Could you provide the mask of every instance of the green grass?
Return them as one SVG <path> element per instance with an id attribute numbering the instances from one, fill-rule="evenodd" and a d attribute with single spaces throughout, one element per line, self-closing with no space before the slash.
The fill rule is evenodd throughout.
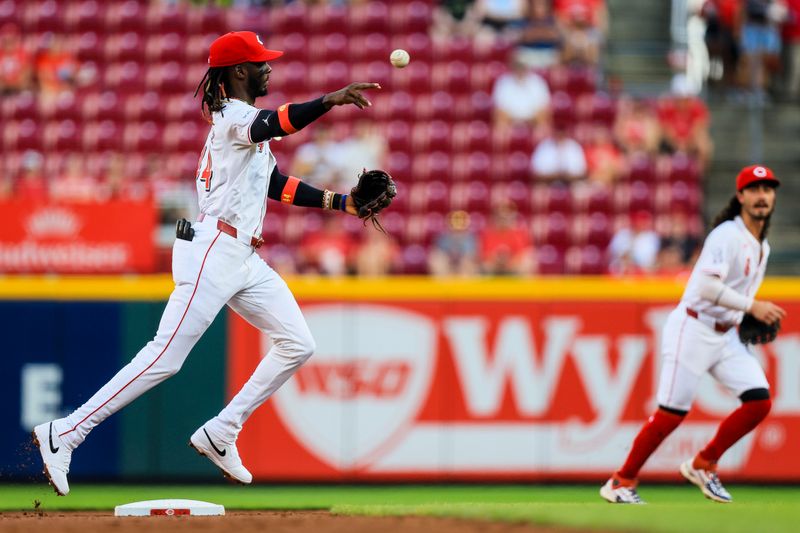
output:
<path id="1" fill-rule="evenodd" d="M 35 500 L 41 501 L 41 510 L 111 510 L 115 505 L 142 500 L 165 498 L 188 498 L 223 504 L 228 509 L 328 509 L 337 514 L 371 515 L 422 515 L 511 521 L 609 530 L 640 531 L 672 533 L 751 533 L 755 531 L 796 532 L 800 521 L 800 487 L 729 486 L 736 502 L 730 505 L 715 504 L 704 499 L 696 488 L 688 486 L 644 486 L 639 492 L 650 503 L 646 506 L 621 506 L 606 504 L 596 495 L 599 487 L 589 486 L 456 485 L 342 486 L 296 486 L 160 485 L 96 485 L 76 484 L 68 497 L 58 499 L 46 485 L 0 485 L 0 511 L 33 510 Z"/>

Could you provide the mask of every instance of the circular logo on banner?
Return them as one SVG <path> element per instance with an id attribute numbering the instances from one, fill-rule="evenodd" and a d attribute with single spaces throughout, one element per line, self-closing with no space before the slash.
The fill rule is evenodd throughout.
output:
<path id="1" fill-rule="evenodd" d="M 753 169 L 753 174 L 758 177 L 762 178 L 767 176 L 767 172 L 765 168 L 760 166 L 758 166 Z"/>
<path id="2" fill-rule="evenodd" d="M 304 305 L 303 312 L 317 345 L 317 351 L 279 391 L 274 398 L 276 410 L 283 423 L 306 449 L 335 468 L 345 470 L 367 466 L 399 443 L 412 425 L 427 396 L 430 387 L 436 355 L 436 329 L 433 321 L 426 316 L 390 307 L 366 304 Z"/>

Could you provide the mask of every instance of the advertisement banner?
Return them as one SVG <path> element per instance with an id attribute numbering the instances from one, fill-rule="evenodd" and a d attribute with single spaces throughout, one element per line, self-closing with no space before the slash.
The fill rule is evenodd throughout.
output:
<path id="1" fill-rule="evenodd" d="M 655 408 L 662 326 L 678 298 L 659 301 L 632 296 L 606 300 L 515 298 L 397 298 L 360 302 L 350 299 L 299 297 L 299 301 L 317 343 L 317 353 L 247 423 L 237 442 L 245 464 L 258 480 L 575 480 L 602 480 L 621 465 L 639 428 Z M 800 460 L 793 460 L 800 438 L 800 301 L 781 302 L 789 315 L 776 342 L 752 350 L 765 369 L 772 388 L 773 406 L 769 419 L 725 454 L 719 466 L 727 479 L 797 480 L 800 476 Z M 644 468 L 643 478 L 678 479 L 678 465 L 702 448 L 714 434 L 721 419 L 738 406 L 739 401 L 706 375 L 697 393 L 693 410 L 679 429 L 668 438 Z M 229 397 L 239 390 L 269 348 L 269 339 L 233 314 L 229 321 Z"/>
<path id="2" fill-rule="evenodd" d="M 140 273 L 153 272 L 155 265 L 154 233 L 156 226 L 156 209 L 153 202 L 113 201 L 94 204 L 76 204 L 8 201 L 0 203 L 5 222 L 0 226 L 0 273 Z"/>

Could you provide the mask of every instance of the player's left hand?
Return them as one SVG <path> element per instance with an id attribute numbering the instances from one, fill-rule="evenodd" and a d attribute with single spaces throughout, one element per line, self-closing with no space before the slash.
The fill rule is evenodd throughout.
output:
<path id="1" fill-rule="evenodd" d="M 352 195 L 347 195 L 345 203 L 345 209 L 348 214 L 355 216 L 359 216 L 359 212 L 354 200 L 353 201 Z"/>
<path id="2" fill-rule="evenodd" d="M 372 105 L 370 101 L 361 93 L 365 90 L 378 89 L 382 87 L 377 83 L 371 83 L 358 82 L 350 84 L 346 87 L 337 91 L 324 95 L 323 102 L 329 110 L 332 106 L 341 105 L 353 104 L 362 109 Z"/>

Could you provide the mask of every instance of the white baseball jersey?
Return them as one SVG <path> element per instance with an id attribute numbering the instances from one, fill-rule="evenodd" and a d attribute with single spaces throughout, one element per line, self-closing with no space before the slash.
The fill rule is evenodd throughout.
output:
<path id="1" fill-rule="evenodd" d="M 711 274 L 719 277 L 726 286 L 748 297 L 754 297 L 764 278 L 770 248 L 767 241 L 760 242 L 746 227 L 741 217 L 738 216 L 733 220 L 722 223 L 708 235 L 699 258 L 693 270 L 681 300 L 686 306 L 696 311 L 713 317 L 719 323 L 740 323 L 744 313 L 714 304 L 700 296 L 701 276 Z"/>
<path id="2" fill-rule="evenodd" d="M 250 137 L 250 128 L 260 110 L 238 99 L 228 99 L 222 111 L 213 113 L 213 122 L 198 164 L 197 185 L 200 212 L 218 218 L 251 235 L 261 235 L 263 222 L 266 212 L 270 177 L 277 162 L 269 147 L 268 141 L 253 143 Z"/>

